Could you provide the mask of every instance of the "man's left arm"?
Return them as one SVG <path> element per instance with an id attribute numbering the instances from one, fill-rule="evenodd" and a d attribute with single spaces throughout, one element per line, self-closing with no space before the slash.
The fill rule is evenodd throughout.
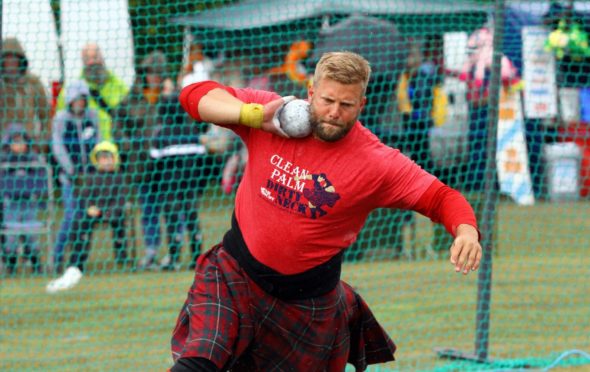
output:
<path id="1" fill-rule="evenodd" d="M 429 217 L 434 222 L 442 223 L 448 232 L 452 234 L 455 238 L 450 250 L 451 255 L 450 260 L 455 267 L 455 271 L 465 274 L 478 269 L 482 255 L 482 248 L 479 242 L 480 236 L 475 215 L 471 206 L 460 192 L 449 187 L 438 180 L 434 180 L 428 188 L 415 204 L 413 209 L 417 212 Z"/>

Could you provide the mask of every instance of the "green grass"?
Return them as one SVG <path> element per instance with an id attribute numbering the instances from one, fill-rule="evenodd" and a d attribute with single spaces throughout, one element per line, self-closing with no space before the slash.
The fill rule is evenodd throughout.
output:
<path id="1" fill-rule="evenodd" d="M 109 231 L 101 230 L 96 236 L 90 272 L 74 290 L 56 295 L 46 295 L 43 288 L 49 277 L 32 278 L 25 275 L 2 279 L 0 297 L 1 314 L 0 355 L 0 370 L 64 371 L 71 370 L 102 371 L 106 370 L 161 371 L 170 366 L 169 338 L 193 275 L 187 271 L 172 273 L 109 273 L 110 265 L 101 264 L 112 257 L 110 244 L 99 245 L 100 241 L 108 241 Z M 590 353 L 590 204 L 581 202 L 570 204 L 540 204 L 533 207 L 518 207 L 508 203 L 501 204 L 498 213 L 498 248 L 493 257 L 493 275 L 489 343 L 489 357 L 501 361 L 536 359 L 538 366 L 546 366 L 564 351 L 576 348 Z M 432 259 L 425 248 L 432 238 L 430 223 L 421 217 L 417 223 L 416 246 L 418 258 L 393 261 L 379 260 L 345 265 L 343 278 L 358 289 L 398 345 L 397 361 L 381 368 L 401 370 L 463 370 L 469 367 L 437 358 L 433 347 L 448 347 L 467 352 L 474 351 L 477 293 L 477 274 L 466 276 L 456 274 L 446 259 Z M 229 211 L 225 200 L 204 206 L 203 221 L 208 246 L 218 239 L 227 226 Z M 570 366 L 567 370 L 580 370 Z"/>

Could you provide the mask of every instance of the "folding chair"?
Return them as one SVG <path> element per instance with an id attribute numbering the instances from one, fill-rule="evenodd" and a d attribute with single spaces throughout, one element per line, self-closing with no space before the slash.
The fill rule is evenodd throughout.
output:
<path id="1" fill-rule="evenodd" d="M 2 195 L 2 208 L 4 208 L 4 203 L 8 203 L 25 190 L 33 190 L 34 195 L 41 204 L 42 212 L 36 216 L 37 218 L 31 221 L 26 222 L 16 221 L 8 221 L 5 215 L 0 223 L 0 235 L 3 237 L 2 242 L 5 243 L 5 238 L 12 235 L 32 235 L 45 236 L 45 240 L 43 243 L 47 248 L 47 261 L 51 255 L 51 249 L 53 245 L 54 202 L 53 195 L 53 181 L 51 167 L 44 161 L 37 162 L 15 163 L 4 163 L 0 164 L 0 191 Z M 20 247 L 15 254 L 22 254 L 22 247 Z M 41 263 L 43 257 L 39 257 Z"/>

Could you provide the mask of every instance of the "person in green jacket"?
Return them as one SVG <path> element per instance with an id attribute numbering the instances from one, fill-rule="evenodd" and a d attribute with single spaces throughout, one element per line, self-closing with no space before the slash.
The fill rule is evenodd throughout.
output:
<path id="1" fill-rule="evenodd" d="M 90 92 L 88 104 L 89 108 L 98 110 L 99 114 L 99 129 L 104 140 L 112 140 L 112 117 L 113 113 L 121 101 L 127 96 L 129 89 L 122 79 L 118 77 L 106 68 L 105 62 L 102 52 L 96 43 L 88 43 L 83 48 L 81 54 L 83 65 L 83 69 L 81 75 L 81 79 L 85 80 L 88 85 Z M 65 109 L 65 93 L 67 90 L 67 84 L 59 94 L 57 105 L 57 110 Z"/>

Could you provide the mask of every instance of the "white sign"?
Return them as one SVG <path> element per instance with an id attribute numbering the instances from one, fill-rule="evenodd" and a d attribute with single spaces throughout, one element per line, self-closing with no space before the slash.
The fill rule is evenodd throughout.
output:
<path id="1" fill-rule="evenodd" d="M 444 126 L 446 129 L 467 133 L 469 110 L 468 112 L 467 91 L 467 84 L 456 77 L 447 75 L 444 79 L 443 88 L 448 97 L 447 112 L 447 117 Z M 467 47 L 468 35 L 464 32 L 450 32 L 443 35 L 444 66 L 445 70 L 454 72 L 458 75 L 467 57 Z"/>
<path id="2" fill-rule="evenodd" d="M 574 194 L 578 192 L 578 179 L 579 169 L 578 162 L 574 159 L 563 159 L 556 163 L 554 167 L 553 167 L 549 176 L 551 184 L 551 190 L 557 194 Z"/>
<path id="3" fill-rule="evenodd" d="M 580 93 L 579 89 L 575 88 L 559 88 L 559 94 L 561 106 L 561 112 L 562 120 L 567 123 L 574 122 L 579 122 L 580 118 Z"/>
<path id="4" fill-rule="evenodd" d="M 460 72 L 461 69 L 467 57 L 467 44 L 469 36 L 464 32 L 448 32 L 443 35 L 444 55 L 444 67 L 448 70 Z"/>
<path id="5" fill-rule="evenodd" d="M 546 29 L 540 26 L 528 26 L 522 28 L 522 36 L 523 44 L 522 48 L 523 62 L 524 96 L 525 102 L 525 117 L 539 119 L 543 118 L 553 118 L 557 116 L 557 99 L 556 76 L 555 57 L 550 53 L 544 50 L 544 46 L 549 33 Z"/>
<path id="6" fill-rule="evenodd" d="M 559 200 L 568 199 L 574 200 L 578 198 L 581 179 L 580 176 L 580 163 L 582 156 L 582 151 L 576 143 L 572 142 L 565 142 L 563 143 L 554 143 L 544 145 L 543 150 L 544 158 L 547 165 L 548 189 L 551 199 Z"/>
<path id="7" fill-rule="evenodd" d="M 509 195 L 520 205 L 533 205 L 535 201 L 534 196 L 529 168 L 528 156 L 521 105 L 520 93 L 508 93 L 503 89 L 500 98 L 498 127 L 497 134 L 497 151 L 496 158 L 499 184 L 501 192 Z"/>

